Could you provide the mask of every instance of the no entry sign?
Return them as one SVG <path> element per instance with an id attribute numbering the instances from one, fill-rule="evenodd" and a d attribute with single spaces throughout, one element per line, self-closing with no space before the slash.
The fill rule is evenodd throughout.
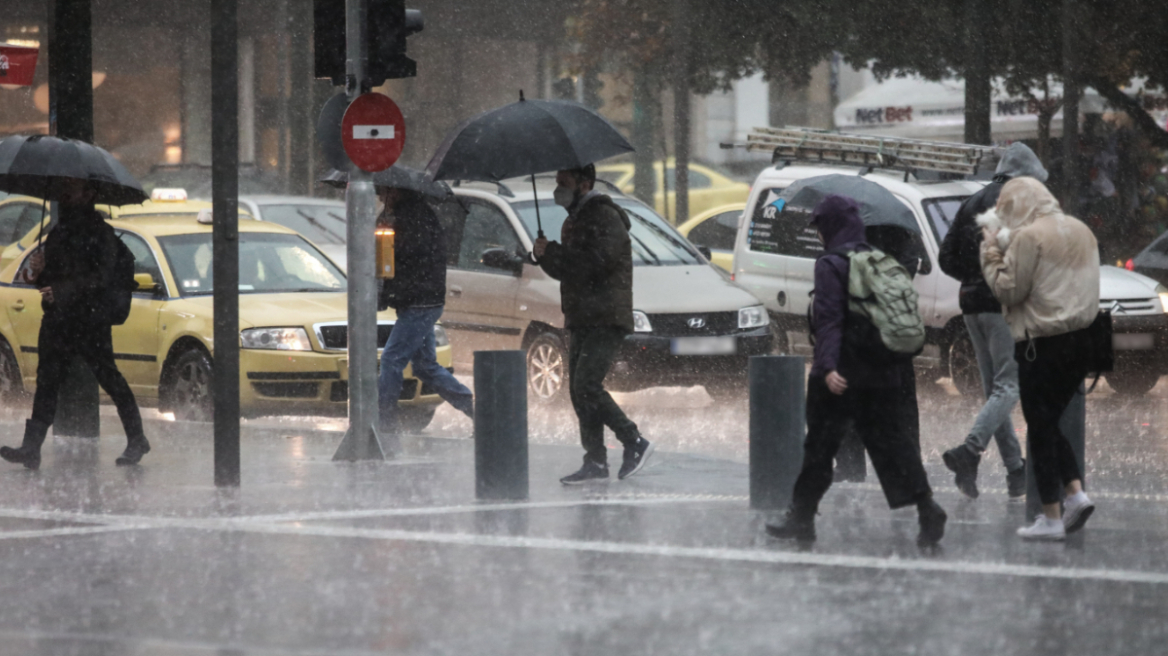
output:
<path id="1" fill-rule="evenodd" d="M 367 172 L 377 172 L 389 168 L 399 159 L 405 144 L 405 127 L 404 118 L 396 103 L 386 96 L 378 93 L 366 93 L 355 99 L 345 112 L 342 122 L 342 142 L 345 152 L 356 166 Z"/>
<path id="2" fill-rule="evenodd" d="M 32 85 L 38 56 L 38 49 L 34 48 L 0 43 L 0 84 L 27 86 Z"/>

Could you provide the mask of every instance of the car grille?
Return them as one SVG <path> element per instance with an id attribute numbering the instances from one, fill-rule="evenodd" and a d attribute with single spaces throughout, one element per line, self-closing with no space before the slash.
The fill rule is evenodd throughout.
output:
<path id="1" fill-rule="evenodd" d="M 653 334 L 668 337 L 674 337 L 733 334 L 738 331 L 738 312 L 719 312 L 710 313 L 653 314 L 649 316 Z M 699 327 L 691 327 L 690 322 L 700 323 Z"/>
<path id="2" fill-rule="evenodd" d="M 335 350 L 347 350 L 347 324 L 330 324 L 317 327 L 323 348 Z M 385 345 L 393 329 L 393 324 L 378 323 L 377 344 L 379 349 Z"/>
<path id="3" fill-rule="evenodd" d="M 318 384 L 302 382 L 252 382 L 252 386 L 258 394 L 265 397 L 280 398 L 315 398 L 318 393 Z"/>
<path id="4" fill-rule="evenodd" d="M 1110 311 L 1114 317 L 1137 315 L 1151 315 L 1163 313 L 1159 298 L 1145 298 L 1143 299 L 1100 299 L 1100 311 Z"/>

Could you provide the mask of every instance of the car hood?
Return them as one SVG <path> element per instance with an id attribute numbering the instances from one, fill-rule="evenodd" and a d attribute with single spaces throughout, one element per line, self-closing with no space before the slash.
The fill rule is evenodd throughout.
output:
<path id="1" fill-rule="evenodd" d="M 747 291 L 728 279 L 710 264 L 688 266 L 634 266 L 633 285 L 634 309 L 650 314 L 663 314 L 736 311 L 741 308 L 761 304 L 759 300 Z"/>
<path id="2" fill-rule="evenodd" d="M 316 323 L 347 322 L 347 294 L 343 292 L 314 292 L 308 293 L 258 294 L 241 294 L 239 304 L 240 328 L 303 326 L 309 328 Z M 211 314 L 213 302 L 211 295 L 184 299 L 192 305 Z M 394 320 L 395 316 L 391 309 L 377 314 L 378 320 Z"/>
<path id="3" fill-rule="evenodd" d="M 1144 275 L 1113 266 L 1100 266 L 1100 299 L 1114 300 L 1119 299 L 1146 299 L 1156 296 L 1157 281 Z"/>

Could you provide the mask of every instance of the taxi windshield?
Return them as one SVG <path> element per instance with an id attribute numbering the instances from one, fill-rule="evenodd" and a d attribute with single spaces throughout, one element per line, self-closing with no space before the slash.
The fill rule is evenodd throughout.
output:
<path id="1" fill-rule="evenodd" d="M 346 290 L 346 279 L 339 269 L 300 236 L 289 234 L 240 232 L 239 237 L 239 290 L 240 294 L 307 292 L 340 292 Z M 186 296 L 211 294 L 213 290 L 212 266 L 212 235 L 207 233 L 161 237 L 158 239 L 182 295 Z"/>

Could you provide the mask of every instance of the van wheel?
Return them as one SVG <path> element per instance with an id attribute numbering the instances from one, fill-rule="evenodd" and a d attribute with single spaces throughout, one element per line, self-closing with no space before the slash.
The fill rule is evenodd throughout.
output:
<path id="1" fill-rule="evenodd" d="M 962 396 L 976 396 L 983 393 L 980 372 L 971 339 L 963 330 L 957 337 L 950 347 L 949 358 L 949 373 L 954 385 Z"/>
<path id="2" fill-rule="evenodd" d="M 182 421 L 211 421 L 213 417 L 213 371 L 211 359 L 207 353 L 199 349 L 194 349 L 185 352 L 175 360 L 164 394 L 176 419 Z"/>
<path id="3" fill-rule="evenodd" d="M 1120 372 L 1112 372 L 1105 375 L 1108 385 L 1118 394 L 1124 396 L 1139 396 L 1147 393 L 1156 385 L 1161 375 L 1155 371 L 1137 370 Z"/>
<path id="4" fill-rule="evenodd" d="M 568 356 L 562 340 L 556 334 L 545 332 L 537 336 L 529 345 L 527 351 L 527 376 L 529 388 L 532 397 L 539 405 L 549 405 L 562 402 L 568 397 Z"/>
<path id="5" fill-rule="evenodd" d="M 6 340 L 0 338 L 0 402 L 8 405 L 18 399 L 23 391 L 23 384 L 17 360 L 11 347 Z"/>
<path id="6" fill-rule="evenodd" d="M 399 407 L 398 412 L 398 417 L 399 425 L 404 433 L 416 433 L 425 429 L 431 422 L 436 413 L 437 405 L 428 405 L 426 406 L 417 406 Z"/>

